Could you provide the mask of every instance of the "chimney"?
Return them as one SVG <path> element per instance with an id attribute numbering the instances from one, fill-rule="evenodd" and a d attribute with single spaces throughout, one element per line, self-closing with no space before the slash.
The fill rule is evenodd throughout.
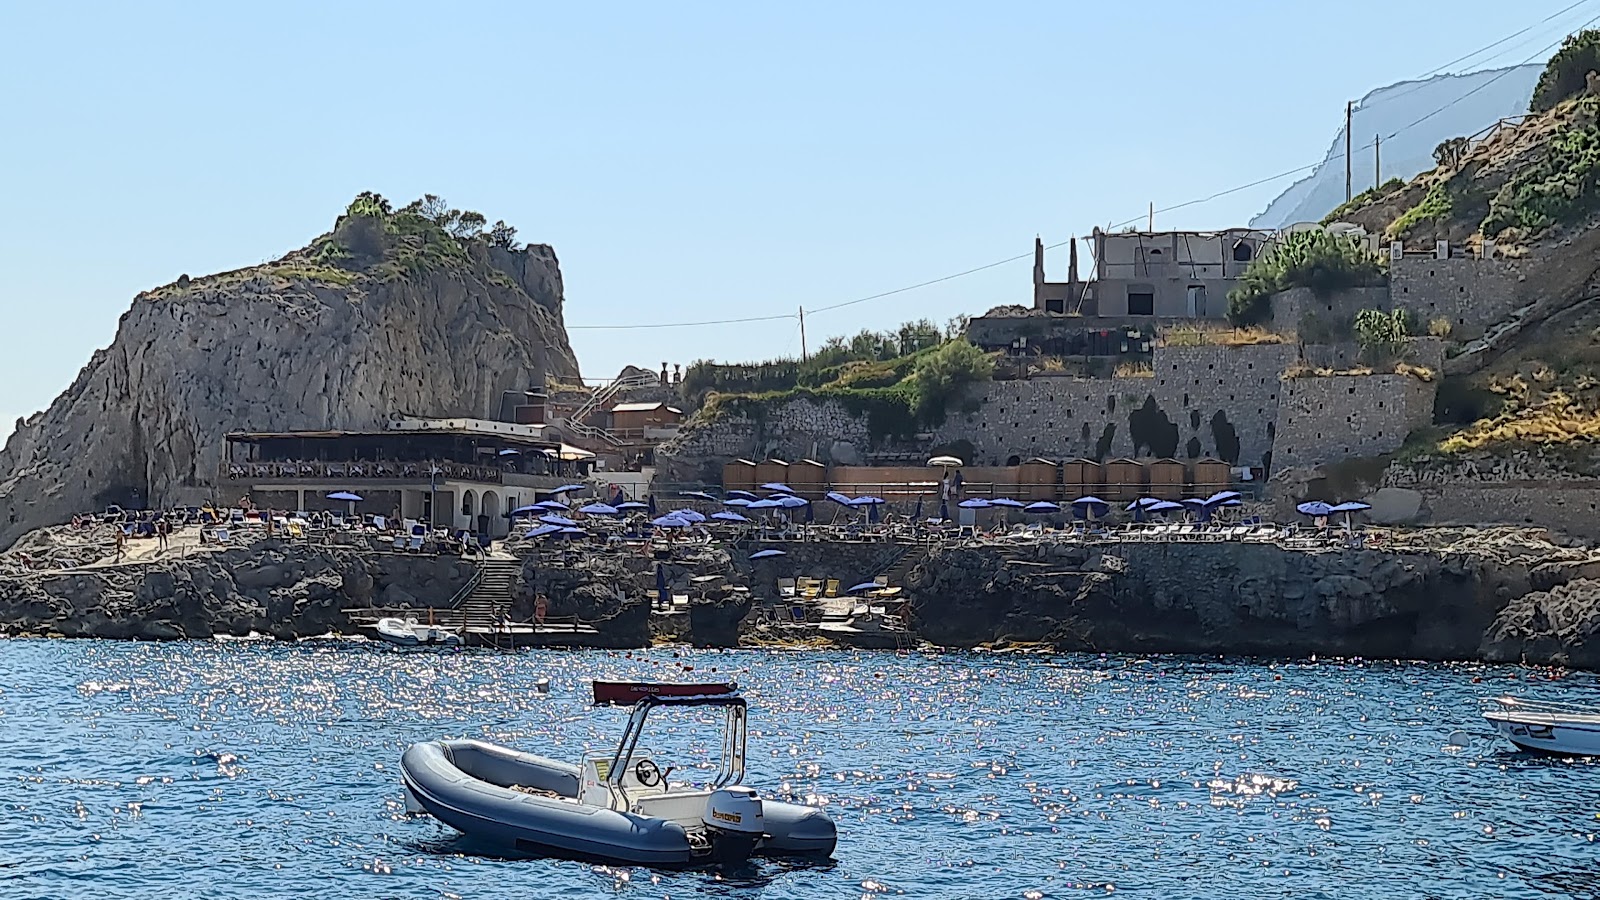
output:
<path id="1" fill-rule="evenodd" d="M 1045 298 L 1044 247 L 1041 236 L 1036 235 L 1033 280 L 1034 291 L 1033 296 L 1033 304 L 1036 309 L 1045 309 Z"/>
<path id="2" fill-rule="evenodd" d="M 1074 234 L 1070 243 L 1068 280 L 1069 284 L 1069 301 L 1075 299 L 1078 293 L 1077 288 L 1079 281 L 1078 246 Z"/>

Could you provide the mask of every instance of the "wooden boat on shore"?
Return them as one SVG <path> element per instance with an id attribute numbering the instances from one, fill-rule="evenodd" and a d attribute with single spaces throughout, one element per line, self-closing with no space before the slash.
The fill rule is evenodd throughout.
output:
<path id="1" fill-rule="evenodd" d="M 1504 696 L 1489 701 L 1494 707 L 1483 714 L 1496 730 L 1519 748 L 1531 752 L 1568 756 L 1600 756 L 1600 708 L 1525 700 Z"/>

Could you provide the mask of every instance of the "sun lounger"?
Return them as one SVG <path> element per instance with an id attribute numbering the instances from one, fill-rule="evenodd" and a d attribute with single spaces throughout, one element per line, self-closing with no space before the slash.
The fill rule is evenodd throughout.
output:
<path id="1" fill-rule="evenodd" d="M 826 579 L 823 595 L 826 598 L 835 598 L 839 596 L 840 584 L 839 579 Z"/>
<path id="2" fill-rule="evenodd" d="M 413 534 L 409 538 L 407 544 L 407 549 L 412 552 L 421 552 L 424 544 L 424 535 Z"/>
<path id="3" fill-rule="evenodd" d="M 792 598 L 796 596 L 796 580 L 792 578 L 779 578 L 777 585 L 780 597 L 787 598 Z"/>

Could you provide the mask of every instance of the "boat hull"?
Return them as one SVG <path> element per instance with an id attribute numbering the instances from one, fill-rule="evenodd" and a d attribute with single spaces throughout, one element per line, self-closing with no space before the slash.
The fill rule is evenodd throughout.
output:
<path id="1" fill-rule="evenodd" d="M 1501 712 L 1490 712 L 1483 715 L 1500 734 L 1521 749 L 1542 754 L 1569 756 L 1600 756 L 1600 722 L 1583 722 L 1563 720 L 1560 716 L 1542 713 L 1528 714 Z"/>
<path id="2" fill-rule="evenodd" d="M 457 831 L 533 854 L 631 865 L 682 867 L 712 862 L 692 850 L 687 830 L 677 822 L 576 803 L 580 771 L 575 766 L 479 741 L 461 740 L 415 744 L 403 753 L 400 767 L 409 802 Z M 833 823 L 818 809 L 767 800 L 764 804 L 767 835 L 757 853 L 764 855 L 829 855 L 834 849 L 836 838 Z M 511 790 L 512 783 L 548 792 L 546 796 Z"/>

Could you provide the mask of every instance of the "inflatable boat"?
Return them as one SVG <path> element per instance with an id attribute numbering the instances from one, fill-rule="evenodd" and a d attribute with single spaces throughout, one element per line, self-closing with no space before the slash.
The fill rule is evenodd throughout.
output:
<path id="1" fill-rule="evenodd" d="M 373 626 L 379 638 L 387 642 L 399 646 L 458 645 L 462 642 L 460 636 L 455 630 L 431 624 L 419 624 L 416 618 L 382 618 Z"/>
<path id="2" fill-rule="evenodd" d="M 470 739 L 414 744 L 402 754 L 401 769 L 408 807 L 432 816 L 457 831 L 529 853 L 624 864 L 669 867 L 738 862 L 755 855 L 827 857 L 837 845 L 835 825 L 821 809 L 764 798 L 744 784 L 747 706 L 732 683 L 696 685 L 594 682 L 596 705 L 631 705 L 633 710 L 615 751 L 586 754 L 578 766 Z M 714 707 L 724 710 L 723 759 L 714 780 L 699 786 L 669 780 L 674 768 L 663 768 L 638 744 L 647 718 L 655 708 Z"/>

